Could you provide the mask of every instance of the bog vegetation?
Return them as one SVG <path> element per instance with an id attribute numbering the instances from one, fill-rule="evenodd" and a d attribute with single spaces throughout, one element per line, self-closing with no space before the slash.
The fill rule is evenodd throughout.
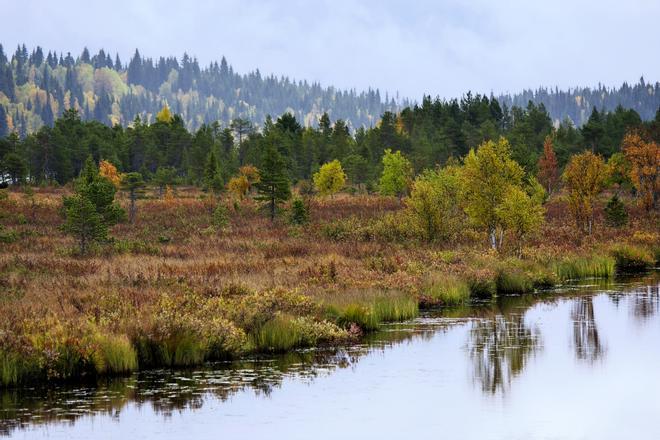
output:
<path id="1" fill-rule="evenodd" d="M 459 106 L 437 102 L 383 116 L 380 126 L 351 135 L 343 122 L 323 117 L 319 128 L 303 128 L 291 113 L 266 122 L 263 131 L 249 133 L 208 125 L 191 134 L 166 106 L 152 125 L 138 121 L 127 129 L 82 121 L 75 110 L 68 111 L 50 127 L 22 139 L 13 133 L 0 141 L 3 181 L 10 187 L 0 192 L 0 378 L 4 386 L 35 380 L 51 380 L 120 373 L 157 366 L 185 366 L 257 352 L 272 352 L 352 340 L 386 322 L 414 318 L 421 307 L 460 305 L 475 297 L 487 299 L 499 294 L 530 292 L 587 277 L 612 277 L 616 271 L 646 271 L 660 259 L 658 220 L 660 114 L 650 123 L 631 118 L 613 150 L 603 150 L 592 126 L 554 129 L 543 109 L 531 105 L 507 123 L 494 100 L 470 98 Z M 472 130 L 453 132 L 446 118 L 452 111 L 475 123 Z M 631 114 L 621 109 L 603 120 Z"/>

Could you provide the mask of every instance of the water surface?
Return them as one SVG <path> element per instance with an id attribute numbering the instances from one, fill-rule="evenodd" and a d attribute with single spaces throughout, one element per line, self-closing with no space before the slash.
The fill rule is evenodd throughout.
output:
<path id="1" fill-rule="evenodd" d="M 330 350 L 306 350 L 282 356 L 211 365 L 188 371 L 154 370 L 96 383 L 5 391 L 1 398 L 0 433 L 11 438 L 89 439 L 122 438 L 196 439 L 235 438 L 333 439 L 340 438 L 559 439 L 660 439 L 660 309 L 659 278 L 656 274 L 639 281 L 587 287 L 583 286 L 543 294 L 500 298 L 484 304 L 427 313 L 412 322 L 389 326 L 360 345 Z"/>

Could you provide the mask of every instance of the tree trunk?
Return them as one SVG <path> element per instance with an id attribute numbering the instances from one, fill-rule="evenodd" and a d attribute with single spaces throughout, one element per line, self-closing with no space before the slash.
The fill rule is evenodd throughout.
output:
<path id="1" fill-rule="evenodd" d="M 497 250 L 497 241 L 496 232 L 493 227 L 492 229 L 489 230 L 489 236 L 491 247 L 493 250 Z"/>

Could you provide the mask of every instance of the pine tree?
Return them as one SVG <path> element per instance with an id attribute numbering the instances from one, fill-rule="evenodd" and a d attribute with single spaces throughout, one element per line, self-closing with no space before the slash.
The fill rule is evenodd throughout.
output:
<path id="1" fill-rule="evenodd" d="M 278 204 L 287 200 L 291 197 L 290 183 L 286 168 L 286 164 L 284 160 L 273 144 L 269 144 L 265 149 L 263 153 L 261 167 L 259 171 L 260 181 L 255 185 L 259 194 L 255 198 L 260 201 L 264 202 L 268 209 L 271 221 L 274 221 Z"/>

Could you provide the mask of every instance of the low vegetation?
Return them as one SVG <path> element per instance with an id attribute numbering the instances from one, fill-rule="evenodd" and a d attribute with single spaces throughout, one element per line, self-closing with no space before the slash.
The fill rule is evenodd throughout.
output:
<path id="1" fill-rule="evenodd" d="M 380 176 L 370 176 L 367 184 L 350 180 L 362 172 L 359 158 L 326 161 L 310 179 L 291 180 L 292 154 L 283 128 L 296 129 L 295 117 L 283 115 L 259 145 L 258 168 L 244 162 L 230 170 L 219 144 L 197 157 L 197 186 L 184 186 L 171 168 L 120 171 L 111 161 L 86 158 L 77 177 L 60 186 L 25 187 L 20 184 L 46 182 L 37 176 L 11 175 L 12 188 L 0 190 L 0 377 L 4 386 L 39 380 L 58 380 L 109 374 L 124 374 L 139 368 L 189 366 L 261 352 L 283 352 L 297 348 L 350 342 L 388 322 L 413 319 L 422 307 L 461 307 L 475 298 L 488 300 L 496 295 L 530 293 L 585 278 L 612 278 L 616 272 L 644 271 L 657 264 L 660 246 L 657 205 L 659 176 L 651 158 L 658 153 L 656 141 L 634 133 L 625 136 L 621 152 L 606 160 L 590 151 L 571 156 L 563 173 L 558 172 L 551 136 L 546 138 L 537 176 L 515 160 L 517 144 L 504 137 L 485 140 L 460 159 L 448 158 L 443 165 L 415 172 L 415 163 L 399 150 L 382 150 Z M 157 124 L 170 125 L 173 117 L 163 108 Z M 241 150 L 228 143 L 224 155 L 236 156 Z"/>

